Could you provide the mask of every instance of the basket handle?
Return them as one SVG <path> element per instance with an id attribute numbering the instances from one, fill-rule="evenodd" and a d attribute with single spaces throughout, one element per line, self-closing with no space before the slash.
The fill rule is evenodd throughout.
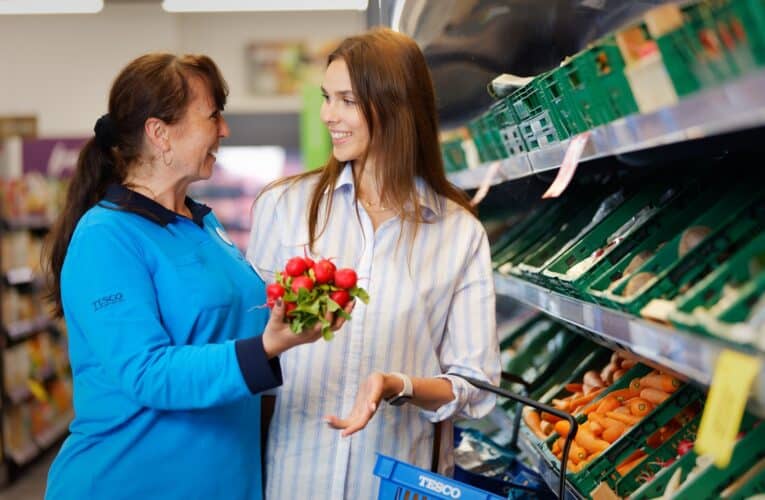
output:
<path id="1" fill-rule="evenodd" d="M 569 422 L 570 426 L 570 430 L 565 440 L 564 444 L 560 470 L 560 478 L 558 492 L 559 499 L 565 499 L 565 493 L 566 469 L 569 452 L 571 445 L 578 430 L 578 424 L 575 418 L 570 414 L 556 408 L 546 405 L 524 396 L 519 395 L 477 379 L 456 373 L 449 374 L 458 376 L 477 388 L 485 390 L 506 398 L 519 402 L 523 404 L 556 416 Z"/>

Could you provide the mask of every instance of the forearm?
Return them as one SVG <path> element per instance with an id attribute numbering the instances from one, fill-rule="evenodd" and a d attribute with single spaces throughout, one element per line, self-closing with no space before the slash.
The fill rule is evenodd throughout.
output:
<path id="1" fill-rule="evenodd" d="M 413 389 L 413 396 L 409 403 L 430 411 L 434 411 L 453 400 L 455 396 L 453 391 L 451 382 L 442 378 L 427 378 L 411 377 Z M 403 383 L 400 377 L 387 373 L 384 375 L 382 399 L 388 399 L 398 394 L 403 388 Z"/>

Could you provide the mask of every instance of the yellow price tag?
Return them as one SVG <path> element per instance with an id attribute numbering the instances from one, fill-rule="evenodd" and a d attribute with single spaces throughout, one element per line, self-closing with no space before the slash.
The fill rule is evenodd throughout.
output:
<path id="1" fill-rule="evenodd" d="M 753 380 L 761 368 L 761 359 L 728 350 L 723 350 L 717 360 L 714 374 L 703 413 L 694 450 L 699 454 L 710 455 L 718 467 L 723 468 L 729 464 Z"/>

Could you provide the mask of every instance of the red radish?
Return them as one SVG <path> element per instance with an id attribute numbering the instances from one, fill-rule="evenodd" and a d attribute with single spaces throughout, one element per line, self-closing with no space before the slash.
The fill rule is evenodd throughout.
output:
<path id="1" fill-rule="evenodd" d="M 297 277 L 302 275 L 308 268 L 308 267 L 305 261 L 302 257 L 294 257 L 289 259 L 285 267 L 285 274 L 291 277 Z"/>
<path id="2" fill-rule="evenodd" d="M 294 311 L 297 307 L 297 303 L 293 302 L 285 302 L 285 315 L 291 315 L 292 311 Z"/>
<path id="3" fill-rule="evenodd" d="M 678 442 L 677 451 L 678 451 L 678 455 L 681 456 L 687 453 L 693 449 L 694 445 L 693 441 L 687 440 L 682 440 Z"/>
<path id="4" fill-rule="evenodd" d="M 273 309 L 274 305 L 275 307 L 276 300 L 271 298 L 267 298 L 267 306 L 269 309 Z"/>
<path id="5" fill-rule="evenodd" d="M 299 289 L 303 288 L 310 292 L 314 286 L 314 281 L 310 277 L 304 276 L 296 276 L 292 281 L 291 288 L 293 292 L 297 293 Z"/>
<path id="6" fill-rule="evenodd" d="M 303 258 L 306 265 L 308 269 L 310 269 L 314 268 L 315 263 L 312 259 L 308 257 L 305 246 L 303 249 L 304 251 L 304 256 Z"/>
<path id="7" fill-rule="evenodd" d="M 285 292 L 284 287 L 277 283 L 270 283 L 266 288 L 266 294 L 268 299 L 272 301 L 283 296 Z"/>
<path id="8" fill-rule="evenodd" d="M 330 293 L 330 299 L 337 303 L 340 307 L 344 307 L 350 300 L 350 294 L 345 290 L 339 290 Z"/>
<path id="9" fill-rule="evenodd" d="M 322 259 L 315 264 L 314 270 L 314 274 L 316 279 L 316 283 L 321 284 L 325 284 L 330 282 L 334 279 L 335 275 L 336 267 L 332 262 L 326 259 Z"/>
<path id="10" fill-rule="evenodd" d="M 342 269 L 338 269 L 335 273 L 335 285 L 341 288 L 348 289 L 352 288 L 356 285 L 357 281 L 357 274 L 353 269 L 347 268 Z"/>

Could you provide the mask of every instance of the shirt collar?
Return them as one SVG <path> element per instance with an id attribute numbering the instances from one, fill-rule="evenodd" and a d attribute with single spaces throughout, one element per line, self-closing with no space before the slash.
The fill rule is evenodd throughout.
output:
<path id="1" fill-rule="evenodd" d="M 122 185 L 116 184 L 111 184 L 106 191 L 104 199 L 128 211 L 141 216 L 164 227 L 177 219 L 178 214 L 164 207 L 153 200 Z M 196 202 L 189 197 L 185 197 L 185 203 L 191 212 L 193 222 L 203 228 L 203 218 L 212 211 L 208 206 Z"/>
<path id="2" fill-rule="evenodd" d="M 427 211 L 426 216 L 430 215 L 437 216 L 441 215 L 441 201 L 437 194 L 433 191 L 421 177 L 415 178 L 415 186 L 419 204 Z M 352 167 L 350 162 L 347 162 L 337 179 L 333 191 L 336 191 L 348 185 L 349 192 L 353 193 L 355 188 Z"/>

